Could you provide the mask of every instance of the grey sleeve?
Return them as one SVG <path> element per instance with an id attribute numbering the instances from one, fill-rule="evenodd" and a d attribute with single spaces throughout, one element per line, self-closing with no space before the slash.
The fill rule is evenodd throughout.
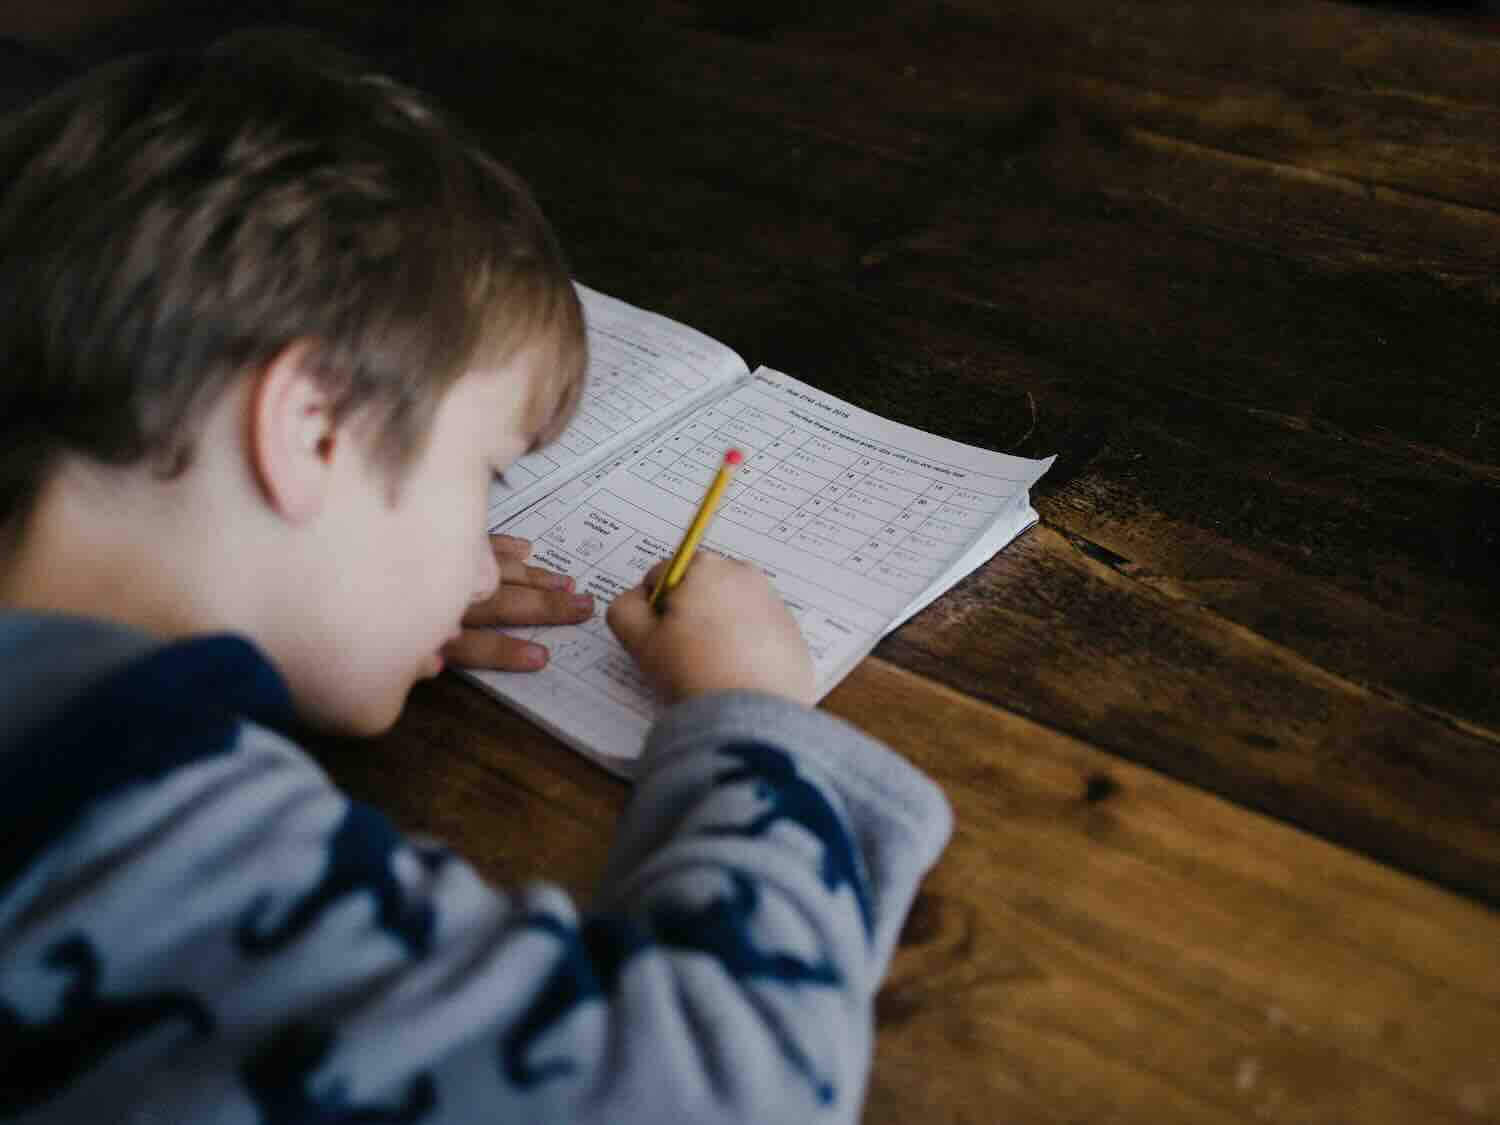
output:
<path id="1" fill-rule="evenodd" d="M 647 744 L 635 794 L 620 825 L 601 899 L 620 894 L 629 873 L 676 831 L 713 779 L 733 772 L 725 763 L 724 747 L 739 743 L 765 743 L 785 750 L 809 782 L 818 786 L 844 818 L 865 876 L 872 929 L 869 970 L 882 977 L 920 881 L 946 845 L 953 827 L 951 808 L 939 788 L 906 760 L 838 717 L 770 696 L 736 691 L 701 697 L 675 706 L 655 727 Z M 794 828 L 794 821 L 781 825 L 767 799 L 759 811 L 764 834 Z"/>

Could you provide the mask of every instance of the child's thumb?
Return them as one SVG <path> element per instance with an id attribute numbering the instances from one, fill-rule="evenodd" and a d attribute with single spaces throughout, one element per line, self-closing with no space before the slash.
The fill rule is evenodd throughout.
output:
<path id="1" fill-rule="evenodd" d="M 649 594 L 655 584 L 648 582 L 617 595 L 610 604 L 606 613 L 606 620 L 611 630 L 620 642 L 632 655 L 636 654 L 660 619 L 649 603 Z"/>

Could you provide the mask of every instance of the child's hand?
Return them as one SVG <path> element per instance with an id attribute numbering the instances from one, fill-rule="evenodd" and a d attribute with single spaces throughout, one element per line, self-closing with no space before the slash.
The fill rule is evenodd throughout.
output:
<path id="1" fill-rule="evenodd" d="M 738 689 L 768 692 L 811 705 L 816 698 L 811 657 L 796 622 L 765 576 L 752 565 L 701 553 L 693 562 L 680 585 L 667 597 L 665 612 L 658 614 L 647 602 L 666 563 L 654 567 L 643 584 L 615 598 L 607 612 L 607 623 L 647 676 L 670 701 L 713 691 Z"/>
<path id="2" fill-rule="evenodd" d="M 574 593 L 573 579 L 525 564 L 532 545 L 526 540 L 502 535 L 491 535 L 491 546 L 500 570 L 500 583 L 492 597 L 474 604 L 464 616 L 462 636 L 443 648 L 446 663 L 511 671 L 534 671 L 544 666 L 549 654 L 543 645 L 505 634 L 484 626 L 521 626 L 577 623 L 588 619 L 593 613 L 593 597 Z"/>

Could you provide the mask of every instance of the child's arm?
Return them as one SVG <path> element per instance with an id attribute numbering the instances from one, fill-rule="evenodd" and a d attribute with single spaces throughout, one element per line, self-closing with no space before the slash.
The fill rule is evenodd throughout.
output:
<path id="1" fill-rule="evenodd" d="M 855 897 L 871 942 L 872 972 L 881 976 L 921 876 L 936 859 L 951 832 L 951 813 L 938 787 L 897 755 L 831 715 L 808 709 L 816 695 L 813 666 L 799 627 L 762 573 L 749 564 L 700 555 L 660 615 L 650 610 L 646 598 L 665 564 L 652 569 L 641 585 L 614 600 L 608 623 L 667 699 L 678 701 L 651 734 L 636 776 L 636 793 L 622 823 L 605 886 L 607 895 L 623 893 L 614 883 L 663 844 L 665 826 L 682 830 L 700 822 L 687 806 L 745 807 L 747 789 L 751 814 L 738 828 L 720 827 L 684 833 L 688 838 L 753 836 L 790 845 L 789 855 L 804 854 L 808 836 L 819 837 L 821 878 L 836 894 L 846 888 Z"/>

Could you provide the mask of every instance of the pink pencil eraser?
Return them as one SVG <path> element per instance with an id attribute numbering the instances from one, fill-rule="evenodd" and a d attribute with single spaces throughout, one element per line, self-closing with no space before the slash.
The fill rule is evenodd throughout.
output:
<path id="1" fill-rule="evenodd" d="M 726 452 L 724 460 L 726 464 L 737 465 L 743 461 L 743 455 L 741 451 L 735 447 Z"/>

